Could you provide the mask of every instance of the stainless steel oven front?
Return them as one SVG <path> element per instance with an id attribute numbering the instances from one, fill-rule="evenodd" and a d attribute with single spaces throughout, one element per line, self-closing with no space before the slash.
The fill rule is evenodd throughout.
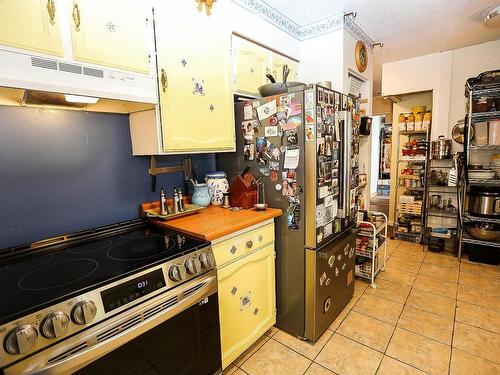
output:
<path id="1" fill-rule="evenodd" d="M 216 270 L 212 270 L 116 315 L 69 337 L 4 369 L 4 374 L 96 374 L 146 374 L 150 375 L 167 374 L 184 375 L 193 374 L 222 374 L 217 284 Z"/>

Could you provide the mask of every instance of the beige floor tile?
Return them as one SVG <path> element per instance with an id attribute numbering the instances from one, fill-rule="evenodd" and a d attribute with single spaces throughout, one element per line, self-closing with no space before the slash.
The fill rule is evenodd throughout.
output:
<path id="1" fill-rule="evenodd" d="M 427 292 L 437 294 L 449 298 L 455 298 L 457 290 L 457 283 L 451 283 L 419 274 L 417 277 L 413 286 L 414 289 L 419 289 Z"/>
<path id="2" fill-rule="evenodd" d="M 424 375 L 425 373 L 413 367 L 396 360 L 385 355 L 378 370 L 377 375 Z"/>
<path id="3" fill-rule="evenodd" d="M 436 278 L 445 281 L 455 283 L 457 282 L 459 274 L 458 269 L 443 267 L 438 266 L 433 264 L 424 263 L 420 269 L 419 274 L 430 277 Z"/>
<path id="4" fill-rule="evenodd" d="M 460 275 L 459 283 L 468 286 L 483 289 L 481 290 L 493 291 L 500 290 L 500 279 L 494 279 L 496 278 L 482 276 L 478 274 L 467 272 L 461 272 Z"/>
<path id="5" fill-rule="evenodd" d="M 460 271 L 464 271 L 478 274 L 485 277 L 489 277 L 500 278 L 500 266 L 485 265 L 485 264 L 471 262 L 462 260 L 460 267 Z"/>
<path id="6" fill-rule="evenodd" d="M 366 293 L 361 296 L 357 303 L 354 305 L 353 310 L 394 325 L 397 323 L 399 317 L 402 310 L 404 306 L 403 304 L 380 298 L 376 296 Z"/>
<path id="7" fill-rule="evenodd" d="M 386 269 L 396 269 L 400 270 L 414 273 L 418 273 L 422 263 L 418 261 L 414 261 L 405 259 L 400 257 L 394 257 L 396 258 L 390 257 L 386 264 Z"/>
<path id="8" fill-rule="evenodd" d="M 271 337 L 277 332 L 279 331 L 277 327 L 274 326 L 270 328 L 265 334 L 266 336 Z"/>
<path id="9" fill-rule="evenodd" d="M 360 295 L 364 292 L 369 285 L 370 283 L 368 280 L 364 279 L 356 278 L 355 281 L 355 290 L 354 294 L 358 293 Z"/>
<path id="10" fill-rule="evenodd" d="M 500 334 L 500 319 L 498 319 L 499 314 L 496 310 L 490 309 L 460 301 L 457 302 L 456 316 L 455 320 L 464 323 Z"/>
<path id="11" fill-rule="evenodd" d="M 414 307 L 433 313 L 443 316 L 449 317 L 453 318 L 455 313 L 455 307 L 456 303 L 454 299 L 448 298 L 421 290 L 417 289 L 412 289 L 407 301 L 406 304 L 410 306 Z"/>
<path id="12" fill-rule="evenodd" d="M 316 359 L 316 362 L 336 373 L 348 375 L 366 375 L 375 374 L 382 358 L 383 354 L 367 347 L 350 339 L 335 333 L 322 350 Z"/>
<path id="13" fill-rule="evenodd" d="M 394 330 L 394 326 L 392 325 L 354 311 L 351 311 L 336 332 L 379 351 L 384 352 L 388 344 Z"/>
<path id="14" fill-rule="evenodd" d="M 390 237 L 387 241 L 387 249 L 389 250 L 393 250 L 397 248 L 400 244 L 400 241 L 396 240 L 391 240 Z"/>
<path id="15" fill-rule="evenodd" d="M 273 339 L 270 339 L 249 358 L 241 367 L 244 371 L 251 375 L 260 375 L 267 374 L 271 375 L 280 374 L 286 375 L 299 374 L 304 374 L 304 373 L 311 363 L 311 361 Z"/>
<path id="16" fill-rule="evenodd" d="M 240 369 L 238 367 L 235 372 L 234 371 L 233 375 L 246 375 L 246 373 Z"/>
<path id="17" fill-rule="evenodd" d="M 414 242 L 404 241 L 400 241 L 400 243 L 397 249 L 398 250 L 411 250 L 417 252 L 422 252 L 423 250 L 423 246 L 420 244 Z"/>
<path id="18" fill-rule="evenodd" d="M 408 306 L 405 307 L 397 325 L 402 328 L 438 341 L 451 346 L 451 344 L 453 329 L 453 317 L 444 317 L 422 310 Z"/>
<path id="19" fill-rule="evenodd" d="M 416 274 L 409 272 L 390 268 L 386 268 L 385 271 L 378 273 L 378 279 L 392 282 L 403 285 L 410 286 L 412 285 L 416 277 Z"/>
<path id="20" fill-rule="evenodd" d="M 308 358 L 312 360 L 316 357 L 323 347 L 333 334 L 333 331 L 328 330 L 324 333 L 316 343 L 312 343 L 312 342 L 301 340 L 284 332 L 280 330 L 272 338 L 276 340 L 290 348 L 298 352 Z"/>
<path id="21" fill-rule="evenodd" d="M 232 364 L 231 364 L 223 370 L 223 375 L 230 375 L 234 373 L 236 373 L 234 372 L 239 369 L 238 368 L 236 365 Z"/>
<path id="22" fill-rule="evenodd" d="M 396 327 L 396 330 L 389 344 L 386 354 L 390 356 L 428 373 L 439 375 L 448 373 L 448 368 L 451 348 L 448 346 L 430 339 Z"/>
<path id="23" fill-rule="evenodd" d="M 469 353 L 494 362 L 498 364 L 500 363 L 500 335 L 489 331 L 458 322 L 456 322 L 453 340 L 453 347 Z"/>
<path id="24" fill-rule="evenodd" d="M 383 280 L 376 280 L 377 289 L 367 288 L 365 293 L 388 299 L 392 301 L 400 303 L 404 303 L 410 291 L 411 287 L 398 284 L 390 282 Z"/>
<path id="25" fill-rule="evenodd" d="M 325 368 L 318 364 L 313 362 L 306 372 L 305 371 L 305 375 L 336 375 L 333 372 Z"/>
<path id="26" fill-rule="evenodd" d="M 500 366 L 494 363 L 468 353 L 455 349 L 453 349 L 452 352 L 450 375 L 500 375 Z"/>
<path id="27" fill-rule="evenodd" d="M 254 344 L 240 355 L 234 362 L 235 365 L 239 367 L 249 358 L 263 345 L 269 340 L 269 337 L 265 336 L 260 337 Z"/>
<path id="28" fill-rule="evenodd" d="M 350 308 L 345 307 L 330 325 L 328 329 L 335 332 L 340 325 L 349 312 L 350 310 Z"/>
<path id="29" fill-rule="evenodd" d="M 451 255 L 446 255 L 437 253 L 427 252 L 425 257 L 423 261 L 426 264 L 432 264 L 437 266 L 455 269 L 458 269 L 459 264 L 458 259 L 458 258 Z"/>
<path id="30" fill-rule="evenodd" d="M 465 285 L 459 284 L 458 290 L 458 294 L 457 299 L 461 301 L 482 306 L 488 308 L 494 309 L 500 311 L 500 291 L 487 291 Z"/>
<path id="31" fill-rule="evenodd" d="M 425 253 L 424 253 L 419 250 L 415 250 L 401 249 L 397 248 L 392 254 L 390 258 L 390 259 L 394 259 L 410 261 L 419 262 L 421 263 L 425 256 Z"/>

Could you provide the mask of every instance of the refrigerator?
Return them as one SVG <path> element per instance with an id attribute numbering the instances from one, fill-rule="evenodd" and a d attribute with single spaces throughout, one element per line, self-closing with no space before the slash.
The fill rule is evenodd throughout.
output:
<path id="1" fill-rule="evenodd" d="M 227 173 L 230 182 L 248 167 L 255 177 L 260 177 L 260 190 L 264 192 L 266 202 L 270 207 L 282 209 L 283 214 L 275 220 L 277 326 L 300 338 L 316 341 L 350 300 L 354 292 L 355 228 L 358 207 L 356 198 L 359 175 L 359 99 L 316 85 L 309 85 L 306 90 L 289 91 L 277 96 L 235 102 L 236 136 L 236 153 L 217 154 L 217 168 Z"/>

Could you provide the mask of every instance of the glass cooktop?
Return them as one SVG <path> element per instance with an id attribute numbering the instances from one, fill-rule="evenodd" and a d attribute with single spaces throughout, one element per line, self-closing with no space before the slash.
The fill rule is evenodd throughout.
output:
<path id="1" fill-rule="evenodd" d="M 155 264 L 163 262 L 192 251 L 208 244 L 202 240 L 172 232 L 163 231 L 146 224 L 141 226 L 134 225 L 129 229 L 121 228 L 120 233 L 101 233 L 97 231 L 83 240 L 70 241 L 68 245 L 58 244 L 57 248 L 49 246 L 37 254 L 25 255 L 20 258 L 5 260 L 0 263 L 0 291 L 3 301 L 0 305 L 0 325 L 4 323 L 72 295 L 82 293 L 91 288 L 129 274 Z"/>

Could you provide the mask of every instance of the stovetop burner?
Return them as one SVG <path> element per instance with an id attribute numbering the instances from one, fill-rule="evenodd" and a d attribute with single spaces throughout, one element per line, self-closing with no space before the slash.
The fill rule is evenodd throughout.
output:
<path id="1" fill-rule="evenodd" d="M 31 291 L 40 291 L 63 287 L 78 282 L 83 279 L 88 277 L 98 269 L 98 262 L 91 259 L 71 259 L 57 262 L 52 262 L 46 265 L 40 267 L 24 275 L 19 281 L 18 285 L 22 290 Z M 50 278 L 46 276 L 51 275 Z"/>
<path id="2" fill-rule="evenodd" d="M 78 234 L 70 236 L 71 240 L 67 243 L 58 243 L 43 249 L 34 254 L 11 257 L 0 264 L 0 294 L 8 303 L 0 303 L 0 325 L 19 316 L 25 315 L 29 311 L 39 308 L 64 297 L 79 293 L 115 279 L 154 265 L 177 257 L 207 245 L 208 243 L 191 237 L 161 230 L 147 224 L 133 223 L 115 229 L 116 225 L 92 231 L 90 236 L 87 231 L 79 238 Z M 29 254 L 30 245 L 21 246 L 23 253 Z"/>

